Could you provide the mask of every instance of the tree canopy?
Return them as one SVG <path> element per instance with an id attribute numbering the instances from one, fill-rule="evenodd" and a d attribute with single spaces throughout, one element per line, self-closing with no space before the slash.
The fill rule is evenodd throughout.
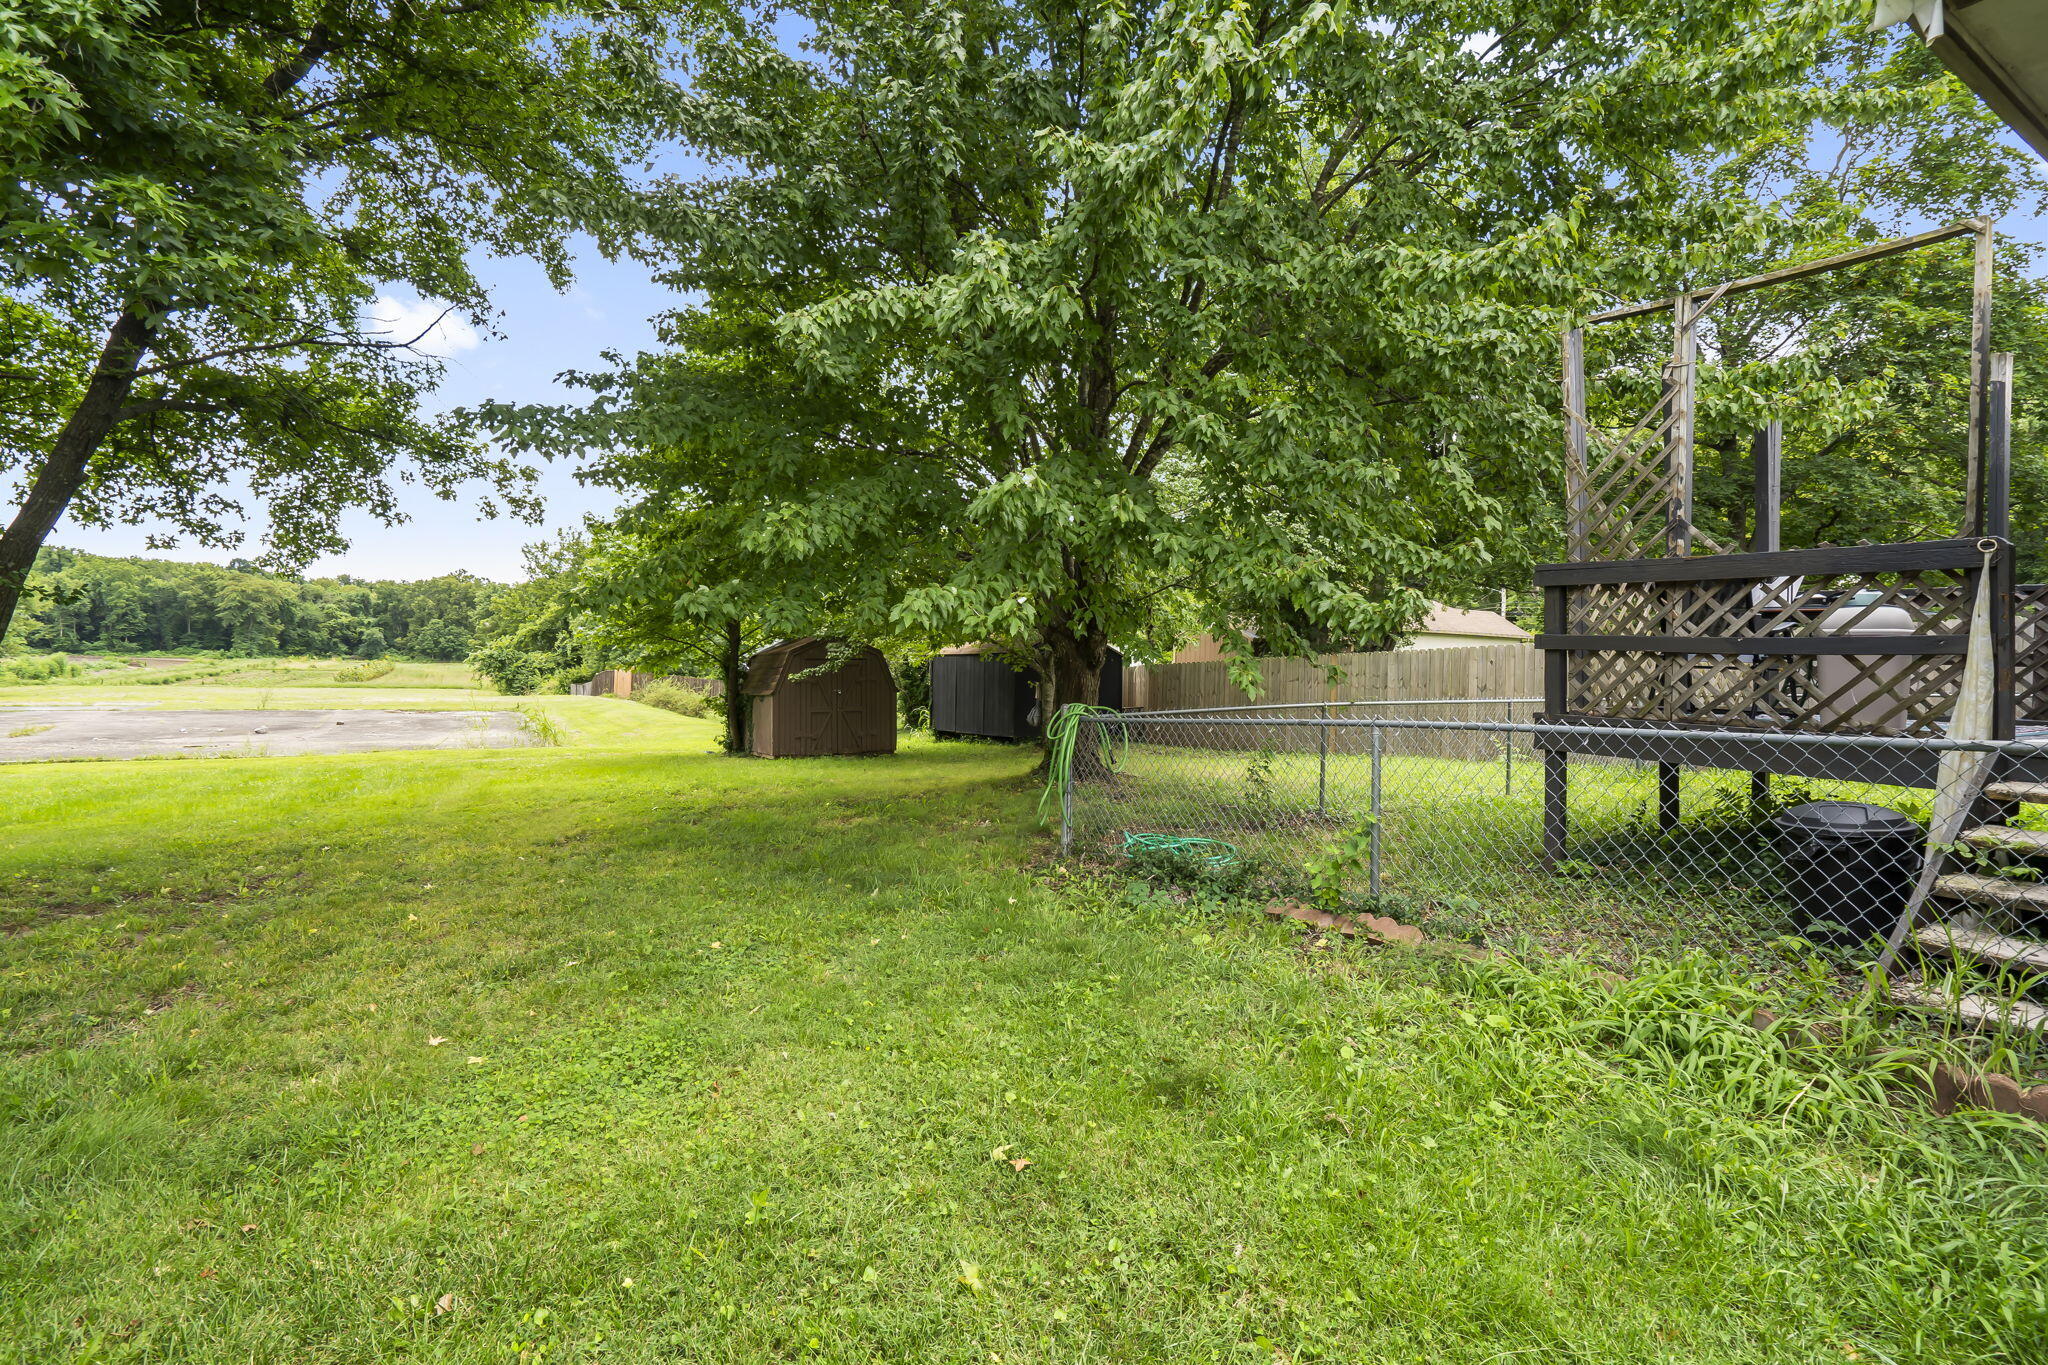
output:
<path id="1" fill-rule="evenodd" d="M 342 510 L 359 506 L 388 521 L 400 516 L 396 481 L 413 479 L 444 498 L 482 479 L 485 514 L 531 510 L 530 474 L 418 411 L 439 362 L 367 312 L 379 291 L 400 285 L 487 326 L 488 298 L 470 264 L 474 252 L 533 257 L 563 283 L 571 233 L 589 233 L 600 251 L 626 246 L 635 204 L 627 170 L 666 121 L 677 93 L 660 65 L 674 7 L 647 0 L 194 0 L 16 0 L 0 8 L 0 435 L 0 472 L 16 484 L 15 508 L 0 538 L 0 631 L 39 547 L 66 511 L 86 526 L 150 520 L 211 546 L 235 545 L 248 496 L 269 509 L 268 558 L 286 567 L 339 547 Z"/>
<path id="2" fill-rule="evenodd" d="M 586 377 L 595 401 L 578 414 L 501 407 L 485 414 L 516 443 L 586 442 L 599 452 L 589 476 L 629 495 L 621 524 L 645 546 L 646 592 L 694 609 L 740 600 L 780 630 L 828 613 L 854 631 L 1001 641 L 1036 659 L 1058 701 L 1082 699 L 1109 640 L 1142 646 L 1166 632 L 1250 626 L 1284 653 L 1392 640 L 1435 598 L 1509 581 L 1556 541 L 1556 333 L 1592 308 L 1880 229 L 1892 181 L 1912 183 L 1916 207 L 2016 194 L 2023 177 L 1994 149 L 1988 117 L 1889 38 L 1865 38 L 1839 5 L 1801 0 L 1741 0 L 1689 8 L 1679 24 L 1664 4 L 1183 2 L 1111 7 L 1059 0 L 912 6 L 836 0 L 788 6 L 812 35 L 792 52 L 763 13 L 739 8 L 689 48 L 688 143 L 714 167 L 661 201 L 678 254 L 666 279 L 690 299 L 664 321 L 663 350 Z M 1832 121 L 1871 143 L 1827 203 L 1805 176 Z"/>
<path id="3" fill-rule="evenodd" d="M 494 602 L 511 588 L 461 572 L 413 581 L 366 580 L 349 577 L 303 580 L 264 571 L 246 563 L 228 566 L 138 558 L 114 558 L 51 546 L 42 553 L 28 582 L 27 608 L 18 615 L 8 642 L 47 651 L 223 652 L 245 656 L 294 655 L 375 657 L 387 652 L 434 660 L 461 660 Z"/>

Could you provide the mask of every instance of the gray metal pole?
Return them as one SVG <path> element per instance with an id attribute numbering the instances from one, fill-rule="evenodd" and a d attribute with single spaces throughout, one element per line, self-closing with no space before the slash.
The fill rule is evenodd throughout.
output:
<path id="1" fill-rule="evenodd" d="M 1511 732 L 1503 731 L 1502 735 L 1505 794 L 1511 795 L 1513 788 L 1513 737 Z M 1511 724 L 1513 720 L 1512 703 L 1503 702 L 1503 724 Z"/>
<path id="2" fill-rule="evenodd" d="M 1061 803 L 1061 853 L 1064 858 L 1071 853 L 1073 832 L 1073 794 L 1074 774 L 1087 721 L 1083 720 L 1075 727 L 1075 750 L 1070 756 L 1062 786 Z"/>
<path id="3" fill-rule="evenodd" d="M 1782 423 L 1774 418 L 1755 433 L 1752 442 L 1753 483 L 1754 491 L 1752 551 L 1775 552 L 1781 549 L 1782 493 Z M 1751 800 L 1753 811 L 1759 814 L 1769 808 L 1771 773 L 1755 769 L 1751 774 Z"/>
<path id="4" fill-rule="evenodd" d="M 1318 730 L 1319 769 L 1317 814 L 1319 818 L 1326 816 L 1328 744 L 1329 730 L 1327 723 L 1329 719 L 1329 709 L 1326 702 L 1319 709 L 1320 719 L 1325 722 Z"/>
<path id="5" fill-rule="evenodd" d="M 1370 796 L 1372 825 L 1370 831 L 1369 892 L 1376 897 L 1380 894 L 1381 868 L 1382 766 L 1381 729 L 1376 723 L 1371 730 Z"/>

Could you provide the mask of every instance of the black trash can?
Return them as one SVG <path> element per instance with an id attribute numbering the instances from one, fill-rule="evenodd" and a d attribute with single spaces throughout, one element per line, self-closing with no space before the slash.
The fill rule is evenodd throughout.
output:
<path id="1" fill-rule="evenodd" d="M 1793 908 L 1794 925 L 1808 937 L 1822 941 L 1854 944 L 1890 934 L 1911 895 L 1923 865 L 1926 832 L 1912 819 L 1885 807 L 1853 802 L 1819 801 L 1788 808 L 1772 821 L 1781 858 L 1785 889 Z"/>

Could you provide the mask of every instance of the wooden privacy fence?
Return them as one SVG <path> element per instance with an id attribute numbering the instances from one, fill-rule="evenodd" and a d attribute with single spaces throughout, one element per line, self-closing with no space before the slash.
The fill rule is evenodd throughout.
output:
<path id="1" fill-rule="evenodd" d="M 1295 659 L 1268 658 L 1257 661 L 1263 688 L 1255 700 L 1230 681 L 1225 661 L 1136 666 L 1125 669 L 1126 709 L 1148 711 L 1211 709 L 1257 704 L 1314 703 L 1329 701 L 1430 701 L 1450 699 L 1535 697 L 1542 694 L 1542 656 L 1531 644 L 1512 642 L 1502 644 L 1326 655 L 1326 662 L 1342 670 L 1341 680 L 1331 686 L 1321 663 Z"/>
<path id="2" fill-rule="evenodd" d="M 1368 702 L 1376 705 L 1328 713 L 1346 719 L 1529 721 L 1542 693 L 1542 655 L 1529 644 L 1513 643 L 1325 656 L 1343 675 L 1332 685 L 1322 664 L 1299 659 L 1259 659 L 1262 692 L 1255 701 L 1229 680 L 1227 662 L 1212 661 L 1127 668 L 1124 688 L 1128 712 L 1206 711 L 1224 718 L 1318 717 L 1326 703 Z M 1129 734 L 1137 741 L 1174 747 L 1231 750 L 1249 747 L 1276 752 L 1362 752 L 1373 741 L 1368 728 L 1133 725 Z M 1490 732 L 1389 731 L 1379 737 L 1383 753 L 1483 760 L 1499 755 L 1502 741 Z M 1498 699 L 1499 710 L 1483 704 Z"/>

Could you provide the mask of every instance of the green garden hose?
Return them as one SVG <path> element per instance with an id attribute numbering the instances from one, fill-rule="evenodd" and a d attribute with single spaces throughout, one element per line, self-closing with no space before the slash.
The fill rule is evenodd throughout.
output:
<path id="1" fill-rule="evenodd" d="M 1040 823 L 1047 823 L 1059 808 L 1061 795 L 1072 775 L 1075 748 L 1083 718 L 1095 716 L 1119 717 L 1121 713 L 1113 708 L 1074 703 L 1070 703 L 1055 713 L 1045 732 L 1049 752 L 1047 781 L 1039 805 Z M 1106 764 L 1113 769 L 1121 764 L 1121 757 Z M 1127 748 L 1128 733 L 1120 737 Z"/>
<path id="2" fill-rule="evenodd" d="M 1210 868 L 1221 868 L 1235 863 L 1240 855 L 1236 846 L 1224 840 L 1195 836 L 1183 836 L 1149 832 L 1129 831 L 1124 835 L 1123 856 L 1130 857 L 1136 852 L 1160 852 L 1181 855 L 1197 859 Z"/>

